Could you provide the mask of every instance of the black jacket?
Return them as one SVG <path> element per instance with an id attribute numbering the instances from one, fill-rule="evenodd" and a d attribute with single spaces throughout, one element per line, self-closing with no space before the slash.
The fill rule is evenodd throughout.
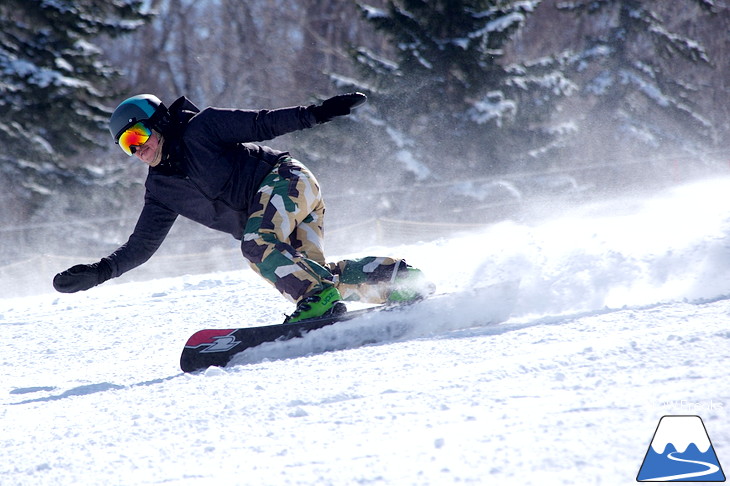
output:
<path id="1" fill-rule="evenodd" d="M 107 258 L 112 268 L 112 277 L 116 277 L 146 262 L 155 252 L 164 240 L 179 214 L 211 228 L 231 234 L 234 238 L 241 239 L 249 213 L 249 206 L 262 181 L 280 159 L 290 154 L 252 143 L 267 140 L 290 132 L 311 127 L 316 124 L 314 116 L 304 106 L 261 111 L 209 108 L 200 111 L 183 96 L 173 103 L 169 109 L 170 118 L 162 129 L 164 138 L 162 163 L 150 168 L 146 182 L 145 203 L 134 230 L 128 241 Z"/>

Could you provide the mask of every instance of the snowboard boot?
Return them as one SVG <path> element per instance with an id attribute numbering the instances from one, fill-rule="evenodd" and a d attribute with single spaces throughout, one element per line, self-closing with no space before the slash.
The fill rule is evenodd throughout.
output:
<path id="1" fill-rule="evenodd" d="M 289 316 L 285 319 L 284 323 L 292 323 L 314 318 L 334 316 L 345 313 L 347 310 L 345 305 L 341 300 L 342 298 L 338 290 L 333 286 L 327 286 L 321 290 L 307 297 L 302 298 L 298 303 L 296 310 Z"/>
<path id="2" fill-rule="evenodd" d="M 399 269 L 392 283 L 392 289 L 389 294 L 386 303 L 407 303 L 421 300 L 431 295 L 435 292 L 435 285 L 427 280 L 421 270 L 407 265 L 406 268 Z"/>

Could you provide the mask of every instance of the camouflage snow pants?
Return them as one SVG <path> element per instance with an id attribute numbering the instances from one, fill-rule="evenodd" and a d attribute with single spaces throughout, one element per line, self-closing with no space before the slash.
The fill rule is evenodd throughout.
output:
<path id="1" fill-rule="evenodd" d="M 356 300 L 373 303 L 383 303 L 387 297 L 389 284 L 398 269 L 405 267 L 405 261 L 386 257 L 373 257 L 329 263 L 325 261 L 323 245 L 323 223 L 325 207 L 316 178 L 303 164 L 291 158 L 284 158 L 263 181 L 257 193 L 245 228 L 241 246 L 243 255 L 250 263 L 252 268 L 286 297 L 295 302 L 329 285 L 335 285 L 345 300 Z"/>

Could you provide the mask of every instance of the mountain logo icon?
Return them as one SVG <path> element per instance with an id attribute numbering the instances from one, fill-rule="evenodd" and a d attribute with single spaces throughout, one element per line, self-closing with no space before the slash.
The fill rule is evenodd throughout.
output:
<path id="1" fill-rule="evenodd" d="M 701 417 L 694 415 L 668 415 L 661 418 L 648 449 L 636 479 L 639 482 L 659 482 L 670 481 L 693 482 L 724 482 L 726 479 Z"/>

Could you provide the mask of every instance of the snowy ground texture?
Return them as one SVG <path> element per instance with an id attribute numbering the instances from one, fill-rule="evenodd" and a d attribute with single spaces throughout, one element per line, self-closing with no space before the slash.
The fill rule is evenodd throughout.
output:
<path id="1" fill-rule="evenodd" d="M 730 472 L 730 226 L 730 179 L 689 184 L 650 198 L 629 198 L 579 208 L 546 222 L 497 224 L 478 234 L 411 246 L 369 249 L 364 253 L 403 256 L 426 271 L 444 292 L 457 292 L 452 305 L 426 312 L 415 307 L 402 316 L 417 330 L 407 339 L 388 340 L 352 348 L 359 324 L 268 347 L 267 352 L 240 357 L 236 365 L 185 375 L 178 370 L 179 353 L 188 336 L 200 328 L 278 322 L 292 307 L 249 270 L 115 285 L 111 282 L 83 294 L 53 294 L 47 282 L 37 297 L 0 299 L 0 376 L 0 485 L 347 485 L 351 484 L 416 485 L 486 484 L 513 485 L 630 485 L 634 481 L 660 417 L 671 414 L 701 415 L 725 473 Z M 461 290 L 517 279 L 520 286 L 499 302 L 465 306 L 458 302 Z M 488 324 L 490 314 L 511 307 L 511 316 L 501 324 Z"/>

